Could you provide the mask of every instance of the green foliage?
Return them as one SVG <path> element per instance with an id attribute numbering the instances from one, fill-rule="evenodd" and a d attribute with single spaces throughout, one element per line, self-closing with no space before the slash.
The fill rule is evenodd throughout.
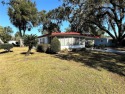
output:
<path id="1" fill-rule="evenodd" d="M 57 37 L 54 37 L 51 42 L 50 47 L 52 53 L 56 53 L 60 51 L 61 47 L 60 41 L 59 41 Z"/>
<path id="2" fill-rule="evenodd" d="M 42 48 L 41 44 L 38 44 L 36 50 L 38 52 L 42 52 Z"/>
<path id="3" fill-rule="evenodd" d="M 38 52 L 42 52 L 42 48 L 41 44 L 38 44 L 36 50 Z"/>
<path id="4" fill-rule="evenodd" d="M 124 11 L 125 5 L 125 0 L 60 0 L 64 2 L 63 3 L 62 6 L 60 6 L 52 11 L 52 17 L 54 18 L 58 21 L 59 20 L 63 21 L 66 20 L 70 22 L 71 30 L 78 32 L 76 31 L 78 31 L 82 33 L 92 33 L 93 35 L 97 35 L 104 36 L 104 33 L 107 33 L 112 39 L 116 41 L 117 45 L 121 45 L 123 40 L 124 40 L 125 36 L 125 19 L 124 21 L 125 15 L 125 9 Z"/>
<path id="5" fill-rule="evenodd" d="M 93 47 L 94 45 L 93 40 L 88 40 L 86 44 L 86 47 Z"/>
<path id="6" fill-rule="evenodd" d="M 19 29 L 20 35 L 22 38 L 25 34 L 26 29 L 27 30 L 29 31 L 31 28 L 32 27 L 36 26 L 38 23 L 38 17 L 36 5 L 35 3 L 31 2 L 31 0 L 10 0 L 9 5 L 8 14 L 10 18 L 10 20 L 13 25 Z"/>
<path id="7" fill-rule="evenodd" d="M 10 51 L 11 48 L 12 50 L 13 46 L 12 44 L 6 44 L 8 43 L 4 44 L 0 44 L 0 49 L 6 49 L 4 50 Z"/>
<path id="8" fill-rule="evenodd" d="M 53 23 L 53 19 L 51 15 L 53 13 L 51 11 L 47 12 L 44 10 L 43 10 L 39 12 L 39 20 L 42 25 L 43 25 L 42 29 L 39 29 L 39 31 L 43 34 L 49 34 L 47 33 L 51 34 L 53 32 L 60 32 L 60 28 L 58 24 L 54 22 Z"/>
<path id="9" fill-rule="evenodd" d="M 28 50 L 26 54 L 27 55 L 29 55 L 33 46 L 36 46 L 38 41 L 37 40 L 37 36 L 35 35 L 30 34 L 32 35 L 25 35 L 24 39 L 24 43 L 27 47 L 28 45 Z"/>
<path id="10" fill-rule="evenodd" d="M 37 45 L 37 50 L 36 48 L 37 52 L 45 52 L 43 53 L 47 52 L 48 49 L 49 51 L 50 45 L 50 44 L 41 44 Z"/>
<path id="11" fill-rule="evenodd" d="M 66 29 L 65 27 L 65 32 L 71 32 L 71 27 L 67 27 Z"/>
<path id="12" fill-rule="evenodd" d="M 20 38 L 20 32 L 18 31 L 16 32 L 14 38 L 15 36 L 15 40 L 19 42 Z"/>
<path id="13" fill-rule="evenodd" d="M 37 40 L 37 36 L 32 34 L 30 35 L 25 35 L 24 39 L 24 43 L 26 46 L 30 46 L 31 47 L 36 46 L 38 41 Z"/>
<path id="14" fill-rule="evenodd" d="M 32 0 L 9 0 L 9 3 L 8 14 L 10 18 L 11 23 L 16 27 L 19 29 L 20 39 L 20 46 L 24 47 L 22 46 L 24 46 L 23 38 L 25 35 L 26 30 L 30 31 L 32 27 L 33 27 L 37 26 L 39 21 L 37 20 L 39 20 L 38 17 L 38 13 L 35 2 L 33 4 Z"/>
<path id="15" fill-rule="evenodd" d="M 45 30 L 50 34 L 53 32 L 61 32 L 59 26 L 55 23 L 49 22 L 51 23 L 47 23 L 43 25 L 43 32 Z"/>
<path id="16" fill-rule="evenodd" d="M 4 27 L 0 26 L 0 37 L 2 41 L 6 43 L 10 40 L 11 40 L 12 36 L 11 35 L 13 32 L 11 27 L 10 26 Z"/>
<path id="17" fill-rule="evenodd" d="M 107 46 L 105 44 L 101 44 L 97 47 L 103 49 Z"/>
<path id="18" fill-rule="evenodd" d="M 98 36 L 103 37 L 105 33 L 106 32 L 102 30 L 97 27 L 98 26 L 92 25 L 88 25 L 88 27 L 87 27 L 89 30 L 89 32 L 96 36 Z"/>

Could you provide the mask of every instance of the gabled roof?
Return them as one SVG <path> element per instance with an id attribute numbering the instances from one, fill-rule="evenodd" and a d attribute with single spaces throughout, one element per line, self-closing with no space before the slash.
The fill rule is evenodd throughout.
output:
<path id="1" fill-rule="evenodd" d="M 101 36 L 95 36 L 91 34 L 83 34 L 76 32 L 54 32 L 51 34 L 47 34 L 40 36 L 38 36 L 38 38 L 42 37 L 51 36 L 69 36 L 74 35 L 87 37 L 98 38 Z"/>

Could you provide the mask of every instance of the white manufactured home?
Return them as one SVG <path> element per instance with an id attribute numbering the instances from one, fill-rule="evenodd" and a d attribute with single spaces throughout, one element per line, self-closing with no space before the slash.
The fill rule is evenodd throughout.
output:
<path id="1" fill-rule="evenodd" d="M 53 32 L 55 33 L 43 35 L 38 37 L 38 44 L 49 43 L 51 43 L 51 41 L 53 37 L 57 37 L 59 40 L 61 44 L 61 50 L 66 49 L 76 49 L 79 48 L 77 49 L 84 48 L 85 48 L 85 38 L 88 37 L 86 38 L 91 37 L 93 36 L 86 36 L 82 34 L 75 32 L 67 32 L 63 33 L 57 32 Z"/>
<path id="2" fill-rule="evenodd" d="M 101 45 L 110 46 L 108 47 L 113 46 L 115 45 L 115 44 L 112 38 L 98 38 L 100 39 L 95 39 L 95 45 L 97 46 Z"/>

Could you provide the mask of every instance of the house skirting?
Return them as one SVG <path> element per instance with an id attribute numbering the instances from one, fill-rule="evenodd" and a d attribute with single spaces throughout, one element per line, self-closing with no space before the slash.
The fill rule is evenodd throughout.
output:
<path id="1" fill-rule="evenodd" d="M 81 49 L 86 47 L 83 45 L 70 45 L 68 46 L 61 46 L 61 50 L 68 49 L 68 50 L 73 49 Z"/>

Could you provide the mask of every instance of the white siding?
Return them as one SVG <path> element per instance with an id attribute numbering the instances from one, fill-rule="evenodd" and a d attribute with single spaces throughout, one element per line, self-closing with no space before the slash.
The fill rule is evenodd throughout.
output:
<path id="1" fill-rule="evenodd" d="M 84 37 L 80 37 L 66 36 L 62 36 L 58 37 L 58 38 L 61 44 L 61 50 L 66 48 L 69 49 L 76 48 L 74 49 L 80 48 L 84 48 L 85 46 L 85 41 Z M 48 43 L 49 41 L 48 42 L 48 37 L 40 37 L 42 38 L 38 38 L 38 44 L 44 43 Z"/>
<path id="2" fill-rule="evenodd" d="M 40 37 L 42 38 L 38 38 L 38 44 L 47 43 L 48 43 L 48 37 Z"/>
<path id="3" fill-rule="evenodd" d="M 95 41 L 95 45 L 98 45 L 96 46 L 101 45 L 106 45 L 108 41 L 107 40 L 106 38 L 99 38 L 101 39 L 96 39 Z"/>
<path id="4" fill-rule="evenodd" d="M 96 39 L 95 41 L 95 45 L 99 46 L 100 45 L 113 46 L 115 44 L 111 42 L 113 41 L 111 39 L 103 38 L 99 38 L 101 39 Z"/>
<path id="5" fill-rule="evenodd" d="M 58 38 L 61 44 L 61 46 L 64 46 L 65 44 L 64 37 L 59 37 L 61 38 Z"/>
<path id="6" fill-rule="evenodd" d="M 82 37 L 75 37 L 69 36 L 71 37 L 58 37 L 59 40 L 61 44 L 61 50 L 67 48 L 67 49 L 71 49 L 76 48 L 74 49 L 80 48 L 84 48 L 85 46 L 85 39 Z"/>

